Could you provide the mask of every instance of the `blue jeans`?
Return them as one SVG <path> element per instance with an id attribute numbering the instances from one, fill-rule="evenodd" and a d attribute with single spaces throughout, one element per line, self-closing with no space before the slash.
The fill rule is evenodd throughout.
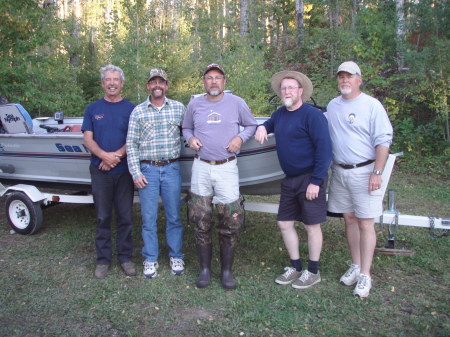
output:
<path id="1" fill-rule="evenodd" d="M 139 190 L 142 220 L 142 236 L 144 244 L 142 252 L 145 261 L 154 262 L 158 261 L 158 246 L 157 227 L 158 207 L 159 195 L 161 197 L 165 212 L 166 218 L 166 238 L 167 244 L 170 250 L 169 255 L 171 257 L 184 259 L 184 254 L 182 253 L 183 227 L 180 220 L 181 192 L 181 184 L 180 163 L 177 161 L 164 166 L 155 166 L 141 162 L 140 168 L 142 173 L 146 178 L 148 182 L 147 186 Z"/>

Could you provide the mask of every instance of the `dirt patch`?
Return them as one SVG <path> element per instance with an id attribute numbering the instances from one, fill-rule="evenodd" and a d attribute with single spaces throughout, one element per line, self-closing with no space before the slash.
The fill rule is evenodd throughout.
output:
<path id="1" fill-rule="evenodd" d="M 214 312 L 206 310 L 200 307 L 194 307 L 190 308 L 173 309 L 169 317 L 157 314 L 156 315 L 152 315 L 154 320 L 151 325 L 144 320 L 140 330 L 140 335 L 145 336 L 159 337 L 176 336 L 184 337 L 193 336 L 211 336 L 214 334 L 208 334 L 203 331 L 202 326 L 220 319 L 221 316 Z"/>

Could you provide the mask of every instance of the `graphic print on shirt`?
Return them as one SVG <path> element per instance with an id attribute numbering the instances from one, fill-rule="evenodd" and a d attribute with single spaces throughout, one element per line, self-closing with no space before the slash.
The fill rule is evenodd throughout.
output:
<path id="1" fill-rule="evenodd" d="M 357 116 L 353 113 L 350 113 L 348 116 L 348 120 L 349 124 L 353 124 L 356 117 Z"/>
<path id="2" fill-rule="evenodd" d="M 94 115 L 94 117 L 96 120 L 100 120 L 103 119 L 104 115 L 105 114 L 96 114 L 98 115 Z"/>
<path id="3" fill-rule="evenodd" d="M 214 110 L 210 110 L 211 112 L 208 116 L 207 124 L 216 123 L 221 123 L 221 114 L 213 111 Z"/>

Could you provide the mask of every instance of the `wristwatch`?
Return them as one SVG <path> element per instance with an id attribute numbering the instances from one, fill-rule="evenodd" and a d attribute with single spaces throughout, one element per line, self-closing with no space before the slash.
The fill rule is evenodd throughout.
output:
<path id="1" fill-rule="evenodd" d="M 382 171 L 378 170 L 373 170 L 373 172 L 372 173 L 376 175 L 382 175 Z"/>

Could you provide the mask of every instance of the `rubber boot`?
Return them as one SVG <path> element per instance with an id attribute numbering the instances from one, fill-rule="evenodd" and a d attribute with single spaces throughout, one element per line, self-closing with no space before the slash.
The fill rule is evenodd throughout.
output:
<path id="1" fill-rule="evenodd" d="M 232 267 L 234 258 L 234 254 L 235 248 L 231 246 L 231 241 L 229 237 L 221 236 L 219 242 L 220 240 L 220 247 L 221 269 L 221 281 L 223 289 L 231 290 L 236 288 L 236 283 L 233 277 L 232 271 Z"/>
<path id="2" fill-rule="evenodd" d="M 211 268 L 212 248 L 212 244 L 203 245 L 197 244 L 197 252 L 199 261 L 200 271 L 199 275 L 197 279 L 196 284 L 197 288 L 204 288 L 210 286 L 211 276 Z"/>

